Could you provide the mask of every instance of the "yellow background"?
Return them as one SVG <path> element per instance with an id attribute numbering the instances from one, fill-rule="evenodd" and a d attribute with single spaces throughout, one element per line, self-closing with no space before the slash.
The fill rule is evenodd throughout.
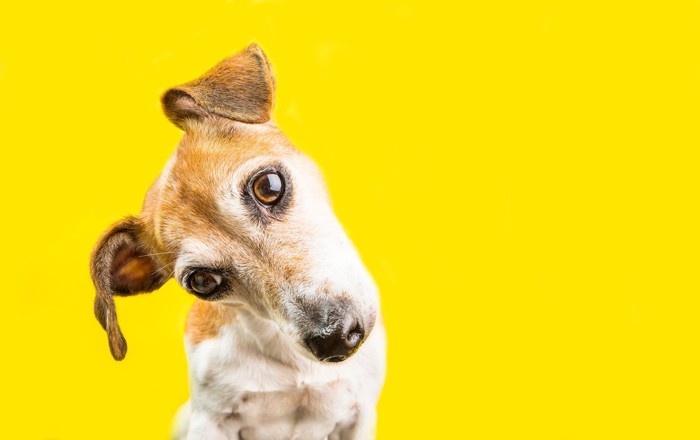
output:
<path id="1" fill-rule="evenodd" d="M 172 281 L 157 293 L 117 301 L 130 352 L 122 364 L 111 360 L 105 336 L 92 314 L 93 289 L 88 274 L 88 255 L 99 233 L 122 216 L 138 212 L 144 194 L 177 143 L 181 133 L 162 116 L 158 97 L 168 87 L 195 78 L 221 59 L 256 41 L 266 50 L 279 80 L 275 119 L 299 147 L 316 159 L 326 174 L 336 210 L 380 286 L 389 339 L 389 374 L 379 409 L 378 439 L 700 439 L 700 342 L 698 160 L 700 101 L 700 5 L 695 1 L 495 1 L 449 2 L 367 1 L 335 2 L 247 1 L 126 1 L 116 2 L 4 2 L 0 8 L 0 180 L 2 188 L 2 301 L 0 305 L 2 439 L 166 439 L 174 411 L 188 396 L 182 330 L 191 298 Z"/>

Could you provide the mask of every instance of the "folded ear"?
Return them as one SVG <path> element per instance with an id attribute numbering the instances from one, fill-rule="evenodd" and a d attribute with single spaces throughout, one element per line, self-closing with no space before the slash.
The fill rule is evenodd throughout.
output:
<path id="1" fill-rule="evenodd" d="M 118 323 L 113 295 L 129 295 L 153 291 L 163 285 L 169 278 L 168 274 L 159 269 L 161 262 L 150 252 L 143 227 L 135 217 L 128 217 L 107 230 L 98 241 L 92 253 L 90 263 L 92 279 L 96 289 L 94 308 L 95 315 L 107 334 L 112 357 L 117 360 L 121 360 L 126 356 L 127 345 Z"/>
<path id="2" fill-rule="evenodd" d="M 270 120 L 274 98 L 274 77 L 269 63 L 262 50 L 256 44 L 252 44 L 239 53 L 221 62 L 201 77 L 189 83 L 169 89 L 162 97 L 163 110 L 167 117 L 177 126 L 186 131 L 188 121 L 214 115 L 246 123 L 263 123 Z"/>

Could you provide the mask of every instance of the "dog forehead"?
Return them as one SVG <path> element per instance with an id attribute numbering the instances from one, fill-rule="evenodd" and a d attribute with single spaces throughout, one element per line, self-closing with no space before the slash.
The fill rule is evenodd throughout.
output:
<path id="1" fill-rule="evenodd" d="M 235 218 L 222 219 L 221 199 L 236 200 L 233 196 L 258 169 L 273 163 L 292 164 L 293 169 L 308 161 L 303 154 L 296 150 L 276 126 L 269 124 L 215 124 L 215 126 L 204 125 L 186 133 L 180 144 L 146 197 L 143 214 L 151 218 L 157 240 L 162 247 L 174 248 L 186 237 L 204 237 L 230 230 L 231 223 Z"/>
<path id="2" fill-rule="evenodd" d="M 226 179 L 235 171 L 241 168 L 245 163 L 260 157 L 270 156 L 285 157 L 294 155 L 298 152 L 279 129 L 271 124 L 246 124 L 226 122 L 212 125 L 203 125 L 196 129 L 186 132 L 175 153 L 175 157 L 169 172 L 173 180 L 192 188 L 198 188 L 209 191 L 213 190 L 211 185 L 222 179 Z"/>

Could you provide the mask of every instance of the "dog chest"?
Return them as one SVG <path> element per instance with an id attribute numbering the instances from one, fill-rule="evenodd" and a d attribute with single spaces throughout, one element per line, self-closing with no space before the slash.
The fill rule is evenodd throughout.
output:
<path id="1" fill-rule="evenodd" d="M 239 428 L 239 437 L 244 440 L 287 439 L 323 439 L 331 433 L 337 425 L 346 425 L 352 422 L 355 416 L 356 404 L 356 397 L 349 382 L 339 380 L 325 384 L 308 384 L 293 389 L 274 391 L 250 391 L 242 393 L 235 401 L 229 419 L 231 426 Z"/>
<path id="2" fill-rule="evenodd" d="M 352 381 L 339 379 L 326 382 L 320 381 L 301 383 L 286 387 L 281 383 L 264 385 L 250 381 L 246 383 L 239 375 L 233 375 L 238 377 L 232 381 L 223 379 L 217 383 L 210 383 L 200 395 L 212 403 L 216 402 L 218 408 L 210 408 L 220 414 L 222 427 L 228 432 L 229 438 L 238 438 L 244 440 L 324 439 L 339 426 L 347 426 L 355 420 L 357 409 L 357 390 Z"/>
<path id="3" fill-rule="evenodd" d="M 219 425 L 227 434 L 227 438 L 250 440 L 285 440 L 290 439 L 323 440 L 338 427 L 352 425 L 357 415 L 359 395 L 362 389 L 356 376 L 345 369 L 339 370 L 322 365 L 315 366 L 312 370 L 300 372 L 278 364 L 266 362 L 257 362 L 253 359 L 242 360 L 238 357 L 224 359 L 216 356 L 198 363 L 194 376 L 193 400 L 196 406 L 206 411 L 219 420 Z"/>

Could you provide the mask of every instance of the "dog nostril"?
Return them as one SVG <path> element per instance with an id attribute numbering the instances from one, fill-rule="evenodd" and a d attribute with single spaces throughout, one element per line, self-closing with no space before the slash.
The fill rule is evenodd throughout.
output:
<path id="1" fill-rule="evenodd" d="M 353 348 L 357 347 L 364 337 L 364 332 L 360 323 L 356 321 L 352 329 L 348 331 L 348 333 L 344 336 L 345 342 L 349 348 Z"/>
<path id="2" fill-rule="evenodd" d="M 326 336 L 316 336 L 308 338 L 304 342 L 317 359 L 327 362 L 339 362 L 344 360 L 352 354 L 361 343 L 365 336 L 363 327 L 359 320 L 352 316 L 347 316 L 336 328 L 332 333 Z"/>

